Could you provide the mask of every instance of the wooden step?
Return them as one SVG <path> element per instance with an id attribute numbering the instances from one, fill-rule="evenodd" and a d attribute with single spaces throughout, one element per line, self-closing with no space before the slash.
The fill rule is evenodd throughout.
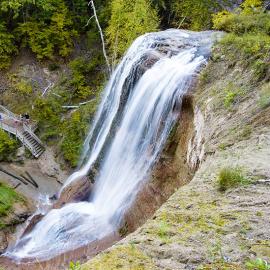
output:
<path id="1" fill-rule="evenodd" d="M 41 141 L 34 133 L 26 124 L 15 125 L 14 123 L 19 122 L 21 122 L 20 117 L 16 115 L 11 112 L 6 108 L 0 105 L 0 109 L 1 119 L 5 119 L 5 121 L 0 121 L 0 128 L 6 131 L 11 134 L 15 135 L 22 143 L 25 147 L 27 147 L 30 151 L 36 158 L 40 157 L 45 150 L 45 146 L 44 145 Z"/>

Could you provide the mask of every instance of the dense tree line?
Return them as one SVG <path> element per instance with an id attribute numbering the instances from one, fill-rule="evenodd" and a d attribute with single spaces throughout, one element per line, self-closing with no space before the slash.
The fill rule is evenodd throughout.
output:
<path id="1" fill-rule="evenodd" d="M 69 56 L 73 49 L 74 44 L 74 40 L 82 34 L 96 32 L 97 30 L 94 20 L 87 21 L 94 14 L 87 0 L 0 0 L 0 68 L 5 68 L 10 65 L 11 57 L 17 53 L 21 47 L 28 47 L 35 53 L 38 59 L 54 59 L 56 56 L 65 57 Z M 117 59 L 137 36 L 146 32 L 169 27 L 189 28 L 194 30 L 198 30 L 210 28 L 211 24 L 211 14 L 221 8 L 217 1 L 209 0 L 135 0 L 109 0 L 105 1 L 99 0 L 95 0 L 98 16 L 102 27 L 106 35 L 107 44 L 112 57 Z"/>
<path id="2" fill-rule="evenodd" d="M 85 27 L 87 21 L 91 13 L 88 2 L 84 0 L 29 0 L 0 0 L 0 62 L 1 60 L 0 68 L 8 67 L 10 63 L 10 56 L 18 52 L 21 47 L 29 47 L 36 55 L 38 59 L 52 59 L 56 56 L 67 57 L 73 49 L 74 40 L 82 33 L 87 31 L 93 26 Z M 102 3 L 99 7 L 102 8 Z M 101 3 L 103 1 L 96 1 Z"/>

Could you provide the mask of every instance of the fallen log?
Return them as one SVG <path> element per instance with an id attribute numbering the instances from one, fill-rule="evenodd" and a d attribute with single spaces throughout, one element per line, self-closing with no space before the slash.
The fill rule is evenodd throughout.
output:
<path id="1" fill-rule="evenodd" d="M 16 179 L 17 180 L 21 181 L 23 184 L 28 185 L 28 182 L 27 182 L 23 179 L 7 171 L 1 167 L 0 166 L 0 171 L 1 171 L 6 174 Z"/>
<path id="2" fill-rule="evenodd" d="M 33 186 L 34 184 L 36 188 L 40 188 L 39 187 L 37 183 L 33 178 L 29 172 L 27 171 L 25 171 L 26 174 L 29 178 L 29 180 L 30 178 L 33 184 Z"/>
<path id="3" fill-rule="evenodd" d="M 34 186 L 36 189 L 36 187 L 32 182 L 31 180 L 26 177 L 22 174 L 20 174 L 20 178 L 21 177 L 30 184 Z"/>
<path id="4" fill-rule="evenodd" d="M 21 184 L 22 183 L 20 183 L 16 184 L 13 188 L 13 189 L 17 189 Z"/>

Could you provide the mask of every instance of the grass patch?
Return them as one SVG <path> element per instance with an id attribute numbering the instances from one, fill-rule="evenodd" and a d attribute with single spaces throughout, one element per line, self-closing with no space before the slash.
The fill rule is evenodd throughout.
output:
<path id="1" fill-rule="evenodd" d="M 227 145 L 228 144 L 222 143 L 220 144 L 219 144 L 218 148 L 220 149 L 218 150 L 224 151 L 226 149 Z"/>
<path id="2" fill-rule="evenodd" d="M 165 221 L 161 221 L 161 223 L 159 225 L 158 232 L 158 236 L 163 240 L 167 240 L 168 236 L 169 226 Z"/>
<path id="3" fill-rule="evenodd" d="M 244 90 L 236 86 L 232 83 L 230 83 L 225 87 L 224 91 L 225 95 L 224 96 L 224 106 L 228 109 L 234 104 L 240 101 L 241 97 L 243 97 L 245 92 Z"/>
<path id="4" fill-rule="evenodd" d="M 2 183 L 0 183 L 0 227 L 4 228 L 4 224 L 2 224 L 1 219 L 3 217 L 7 216 L 8 214 L 12 209 L 14 203 L 18 201 L 22 201 L 23 199 L 13 189 Z"/>
<path id="5" fill-rule="evenodd" d="M 215 263 L 209 264 L 199 267 L 198 270 L 244 270 L 244 269 L 241 265 L 232 263 L 220 262 Z"/>
<path id="6" fill-rule="evenodd" d="M 123 246 L 117 246 L 107 252 L 102 253 L 81 267 L 82 270 L 116 270 L 120 269 L 127 270 L 152 270 L 156 269 L 156 268 L 151 258 L 146 255 L 140 250 L 134 246 L 130 245 L 125 245 Z"/>
<path id="7" fill-rule="evenodd" d="M 246 263 L 246 266 L 248 270 L 270 270 L 270 264 L 268 264 L 268 262 L 262 259 L 258 258 L 255 260 L 251 260 Z"/>
<path id="8" fill-rule="evenodd" d="M 17 141 L 9 136 L 8 133 L 2 130 L 0 130 L 0 161 L 9 161 L 11 156 L 15 156 L 18 145 Z"/>
<path id="9" fill-rule="evenodd" d="M 263 109 L 268 108 L 266 107 L 270 106 L 270 83 L 263 85 L 262 89 L 260 93 L 260 95 L 259 102 L 258 102 L 260 107 Z"/>
<path id="10" fill-rule="evenodd" d="M 242 131 L 239 135 L 239 137 L 243 140 L 250 138 L 250 137 L 252 133 L 252 127 L 248 125 L 244 127 Z"/>
<path id="11" fill-rule="evenodd" d="M 227 167 L 221 169 L 218 175 L 218 186 L 220 191 L 225 191 L 228 189 L 236 187 L 240 185 L 244 185 L 249 183 L 249 181 L 244 175 L 243 170 L 239 167 Z"/>
<path id="12" fill-rule="evenodd" d="M 77 263 L 71 262 L 70 261 L 69 269 L 67 270 L 81 270 L 81 266 L 80 262 L 75 262 Z"/>

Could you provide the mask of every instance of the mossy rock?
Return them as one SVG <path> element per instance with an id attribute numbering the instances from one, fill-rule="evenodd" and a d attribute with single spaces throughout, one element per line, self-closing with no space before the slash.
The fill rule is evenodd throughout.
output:
<path id="1" fill-rule="evenodd" d="M 241 266 L 242 265 L 231 263 L 225 263 L 221 262 L 223 263 L 214 263 L 205 265 L 198 268 L 198 270 L 243 270 L 246 269 Z"/>
<path id="2" fill-rule="evenodd" d="M 269 259 L 270 257 L 270 243 L 264 243 L 262 244 L 257 244 L 252 246 L 251 249 L 252 252 L 255 253 L 258 258 L 262 258 Z"/>
<path id="3" fill-rule="evenodd" d="M 121 269 L 124 270 L 152 270 L 156 269 L 154 264 L 151 259 L 133 245 L 129 245 L 127 246 L 118 246 L 114 248 L 108 252 L 106 252 L 95 258 L 88 263 L 82 266 L 82 270 L 117 270 Z"/>

